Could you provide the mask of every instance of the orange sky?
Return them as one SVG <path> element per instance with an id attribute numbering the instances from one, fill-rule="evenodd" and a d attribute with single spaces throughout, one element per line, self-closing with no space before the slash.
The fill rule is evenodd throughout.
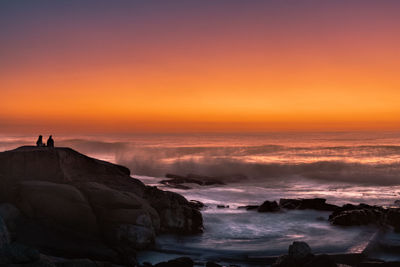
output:
<path id="1" fill-rule="evenodd" d="M 44 0 L 44 9 L 36 9 L 33 5 L 0 7 L 1 32 L 8 35 L 0 46 L 0 89 L 0 132 L 21 132 L 42 129 L 59 132 L 67 131 L 114 132 L 234 131 L 399 129 L 400 115 L 400 19 L 394 9 L 400 5 L 390 1 L 378 7 L 368 4 L 362 8 L 339 1 L 337 5 L 322 5 L 313 0 L 313 5 L 284 5 L 256 2 L 245 5 L 238 2 L 228 8 L 209 4 L 203 6 L 181 5 L 131 5 L 110 8 L 105 4 L 93 9 L 79 4 L 63 7 Z"/>

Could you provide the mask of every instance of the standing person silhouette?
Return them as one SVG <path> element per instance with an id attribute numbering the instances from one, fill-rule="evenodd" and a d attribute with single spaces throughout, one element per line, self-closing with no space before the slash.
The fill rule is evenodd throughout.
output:
<path id="1" fill-rule="evenodd" d="M 43 143 L 42 135 L 39 135 L 38 139 L 36 143 L 36 144 L 38 147 L 42 147 L 46 145 Z"/>
<path id="2" fill-rule="evenodd" d="M 47 147 L 52 147 L 53 149 L 54 145 L 54 141 L 52 137 L 52 135 L 50 135 L 47 141 Z"/>

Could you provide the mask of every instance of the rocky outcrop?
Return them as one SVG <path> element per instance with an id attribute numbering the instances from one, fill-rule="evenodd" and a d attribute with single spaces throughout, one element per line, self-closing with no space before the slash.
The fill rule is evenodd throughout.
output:
<path id="1" fill-rule="evenodd" d="M 40 260 L 40 254 L 38 250 L 24 245 L 19 243 L 14 242 L 10 244 L 0 251 L 0 264 L 26 264 L 30 263 L 37 262 Z"/>
<path id="2" fill-rule="evenodd" d="M 199 210 L 192 207 L 184 197 L 174 192 L 162 191 L 154 187 L 147 187 L 145 195 L 151 206 L 157 211 L 160 218 L 160 228 L 161 232 L 172 232 L 189 234 L 190 233 L 201 233 L 203 230 L 202 216 Z"/>
<path id="3" fill-rule="evenodd" d="M 332 224 L 337 225 L 347 226 L 364 225 L 369 225 L 371 224 L 379 226 L 389 226 L 393 227 L 396 232 L 400 232 L 400 208 L 384 208 L 380 206 L 372 206 L 365 204 L 354 205 L 350 204 L 347 204 L 335 211 L 329 216 L 329 220 Z"/>
<path id="4" fill-rule="evenodd" d="M 225 178 L 227 177 L 212 177 L 193 174 L 189 174 L 185 176 L 183 176 L 172 174 L 166 174 L 166 177 L 171 179 L 167 180 L 164 180 L 160 181 L 160 183 L 174 187 L 179 186 L 177 185 L 182 186 L 182 184 L 189 183 L 197 184 L 202 186 L 211 185 L 222 185 L 226 184 L 222 181 L 227 179 Z M 187 188 L 185 189 L 189 189 L 191 188 Z"/>
<path id="5" fill-rule="evenodd" d="M 275 212 L 280 210 L 280 207 L 279 207 L 277 202 L 275 201 L 265 201 L 263 204 L 258 207 L 257 211 L 260 212 Z"/>
<path id="6" fill-rule="evenodd" d="M 113 244 L 119 245 L 132 246 L 138 248 L 145 248 L 153 243 L 156 235 L 160 229 L 160 219 L 156 210 L 150 206 L 147 201 L 130 192 L 114 190 L 102 184 L 91 182 L 80 184 L 79 188 L 86 196 L 90 203 L 96 215 L 99 225 L 107 240 Z"/>
<path id="7" fill-rule="evenodd" d="M 289 247 L 288 251 L 288 255 L 293 257 L 296 259 L 301 259 L 306 257 L 312 254 L 310 246 L 305 242 L 299 241 L 294 241 Z"/>
<path id="8" fill-rule="evenodd" d="M 161 262 L 155 265 L 155 267 L 193 267 L 194 265 L 194 263 L 192 259 L 187 257 L 182 257 L 174 259 L 167 261 L 169 262 Z"/>
<path id="9" fill-rule="evenodd" d="M 384 215 L 386 212 L 384 208 L 377 206 L 372 206 L 364 204 L 357 205 L 347 204 L 333 212 L 329 217 L 330 222 L 335 225 L 341 225 L 345 226 L 358 225 L 379 224 L 384 222 Z"/>
<path id="10" fill-rule="evenodd" d="M 0 250 L 4 249 L 10 242 L 10 238 L 8 230 L 6 224 L 1 216 L 0 217 Z"/>
<path id="11" fill-rule="evenodd" d="M 334 211 L 338 209 L 339 207 L 335 205 L 326 203 L 326 199 L 320 198 L 315 198 L 311 199 L 280 199 L 279 204 L 280 207 L 286 209 L 300 209 L 298 210 L 310 209 L 326 211 Z"/>
<path id="12" fill-rule="evenodd" d="M 10 232 L 14 232 L 16 230 L 17 224 L 18 219 L 21 217 L 21 214 L 19 210 L 13 205 L 9 203 L 2 203 L 4 204 L 0 204 L 0 217 L 2 217 L 7 226 L 7 227 Z"/>
<path id="13" fill-rule="evenodd" d="M 303 242 L 295 241 L 289 247 L 288 254 L 286 255 L 280 256 L 272 266 L 275 267 L 320 267 L 318 266 L 325 267 L 336 267 L 337 265 L 333 258 L 331 256 L 322 254 L 322 255 L 313 255 L 311 249 L 307 243 Z"/>
<path id="14" fill-rule="evenodd" d="M 0 153 L 0 167 L 1 173 L 6 179 L 19 180 L 39 180 L 57 182 L 90 181 L 95 181 L 105 183 L 119 183 L 129 177 L 130 173 L 129 169 L 125 167 L 89 157 L 69 148 L 53 148 L 41 147 L 25 146 L 13 150 Z"/>
<path id="15" fill-rule="evenodd" d="M 153 244 L 158 233 L 168 233 L 191 234 L 201 232 L 203 226 L 201 214 L 198 207 L 179 194 L 163 191 L 153 187 L 148 187 L 138 180 L 131 177 L 128 168 L 88 157 L 68 148 L 22 147 L 17 149 L 0 153 L 0 203 L 8 201 L 8 206 L 0 205 L 0 214 L 7 216 L 7 223 L 16 230 L 15 238 L 18 242 L 36 247 L 42 252 L 59 257 L 84 258 L 128 264 L 134 262 L 134 249 L 143 249 Z M 2 226 L 6 227 L 6 223 L 0 221 L 0 243 L 6 240 Z"/>
<path id="16" fill-rule="evenodd" d="M 27 217 L 34 219 L 49 225 L 59 225 L 85 233 L 89 233 L 94 234 L 98 233 L 97 221 L 90 204 L 80 191 L 75 187 L 71 185 L 54 183 L 42 181 L 24 181 L 18 183 L 18 202 L 16 203 Z"/>
<path id="17" fill-rule="evenodd" d="M 326 199 L 321 198 L 303 199 L 285 199 L 281 198 L 279 202 L 279 206 L 276 201 L 266 201 L 262 204 L 260 206 L 256 205 L 252 205 L 242 206 L 238 207 L 248 210 L 256 210 L 259 212 L 271 212 L 278 211 L 281 209 L 298 210 L 311 209 L 323 211 L 335 211 L 339 209 L 339 207 L 335 205 L 326 203 Z"/>

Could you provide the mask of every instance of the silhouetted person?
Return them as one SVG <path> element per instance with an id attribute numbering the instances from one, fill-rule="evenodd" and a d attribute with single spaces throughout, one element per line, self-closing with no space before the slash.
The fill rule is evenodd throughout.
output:
<path id="1" fill-rule="evenodd" d="M 38 139 L 36 143 L 36 144 L 38 147 L 42 147 L 46 145 L 43 143 L 42 135 L 39 135 Z"/>
<path id="2" fill-rule="evenodd" d="M 52 137 L 52 135 L 50 135 L 47 141 L 47 147 L 54 147 L 54 141 Z"/>

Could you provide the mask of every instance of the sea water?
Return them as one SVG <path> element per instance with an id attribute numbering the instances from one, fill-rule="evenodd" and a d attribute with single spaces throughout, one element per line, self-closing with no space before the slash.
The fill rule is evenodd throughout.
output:
<path id="1" fill-rule="evenodd" d="M 271 213 L 260 213 L 238 208 L 245 205 L 260 205 L 264 200 L 277 201 L 281 198 L 308 198 L 319 197 L 326 198 L 328 203 L 340 205 L 347 203 L 365 203 L 373 205 L 393 206 L 395 200 L 400 199 L 400 132 L 337 132 L 333 133 L 200 134 L 155 134 L 63 136 L 55 136 L 57 146 L 68 146 L 88 155 L 128 166 L 132 170 L 132 175 L 147 184 L 180 193 L 190 200 L 199 200 L 207 206 L 202 211 L 205 229 L 203 234 L 188 236 L 165 235 L 159 236 L 154 251 L 142 252 L 138 254 L 139 261 L 155 262 L 183 255 L 188 255 L 199 261 L 214 260 L 235 260 L 239 262 L 249 258 L 279 255 L 286 252 L 289 245 L 295 240 L 306 241 L 316 253 L 336 253 L 359 252 L 377 232 L 375 227 L 344 227 L 332 226 L 328 220 L 329 212 L 306 210 L 283 211 Z M 170 189 L 159 183 L 167 172 L 182 175 L 190 173 L 202 175 L 223 177 L 225 185 L 203 186 L 188 183 L 189 190 Z M 0 150 L 11 149 L 20 145 L 34 143 L 35 136 L 2 136 L 0 140 Z M 387 240 L 398 243 L 399 235 L 391 233 Z M 218 208 L 217 205 L 229 205 L 229 208 Z"/>

